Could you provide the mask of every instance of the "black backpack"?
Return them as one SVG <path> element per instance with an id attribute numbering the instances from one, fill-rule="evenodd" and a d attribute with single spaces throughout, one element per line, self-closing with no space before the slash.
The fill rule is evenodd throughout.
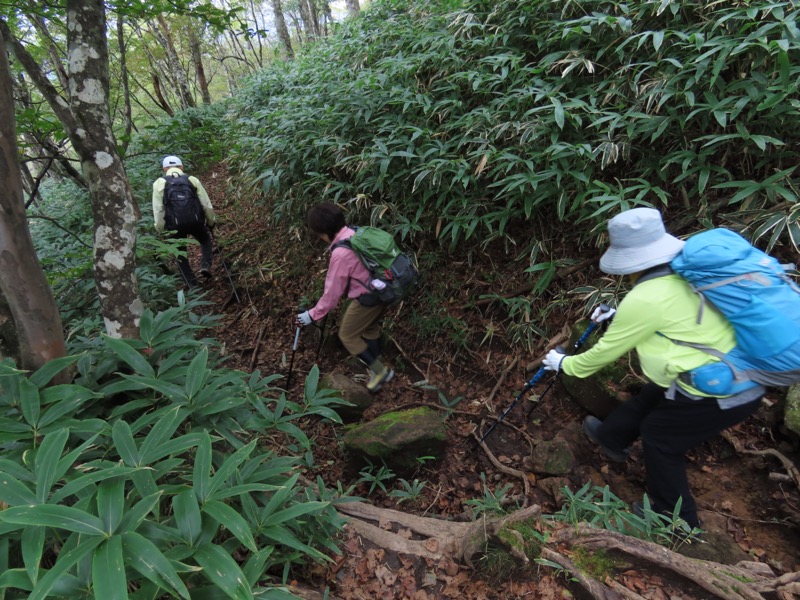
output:
<path id="1" fill-rule="evenodd" d="M 183 174 L 177 177 L 171 176 L 165 176 L 165 185 L 163 199 L 165 214 L 165 221 L 166 229 L 175 231 L 193 229 L 205 222 L 205 214 L 196 190 L 190 181 L 188 175 Z"/>

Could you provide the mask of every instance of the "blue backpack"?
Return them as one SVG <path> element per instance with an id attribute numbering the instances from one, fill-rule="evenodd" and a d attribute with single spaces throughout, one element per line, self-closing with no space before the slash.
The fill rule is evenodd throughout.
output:
<path id="1" fill-rule="evenodd" d="M 702 319 L 705 301 L 709 302 L 728 319 L 735 331 L 737 344 L 729 353 L 723 353 L 702 345 L 674 340 L 678 344 L 694 347 L 717 357 L 720 361 L 694 369 L 686 374 L 689 384 L 703 392 L 719 396 L 734 395 L 759 385 L 785 386 L 800 382 L 800 289 L 788 276 L 784 267 L 775 259 L 754 247 L 744 238 L 730 230 L 719 228 L 697 234 L 688 239 L 682 251 L 670 264 L 671 268 L 685 279 L 702 298 L 698 321 Z"/>

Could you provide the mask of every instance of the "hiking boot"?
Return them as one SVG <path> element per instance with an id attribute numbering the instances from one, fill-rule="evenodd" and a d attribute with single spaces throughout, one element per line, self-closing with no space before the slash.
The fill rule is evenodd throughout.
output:
<path id="1" fill-rule="evenodd" d="M 584 419 L 583 426 L 584 432 L 589 439 L 600 447 L 606 457 L 615 462 L 624 463 L 628 458 L 630 453 L 630 449 L 618 450 L 614 450 L 603 445 L 598 436 L 598 431 L 603 422 L 593 416 L 589 415 Z"/>
<path id="2" fill-rule="evenodd" d="M 375 371 L 370 368 L 369 372 L 370 378 L 366 386 L 369 392 L 375 393 L 381 389 L 384 384 L 390 382 L 394 375 L 394 372 L 391 368 L 381 365 L 381 368 Z"/>

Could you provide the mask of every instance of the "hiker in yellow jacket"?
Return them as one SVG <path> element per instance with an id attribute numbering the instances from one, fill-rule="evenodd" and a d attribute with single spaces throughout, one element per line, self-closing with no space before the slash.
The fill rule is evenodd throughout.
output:
<path id="1" fill-rule="evenodd" d="M 162 162 L 163 175 L 153 182 L 152 205 L 155 230 L 161 232 L 167 229 L 174 232 L 172 238 L 183 238 L 194 237 L 201 246 L 201 260 L 200 273 L 205 277 L 211 277 L 213 260 L 212 237 L 211 231 L 215 224 L 216 217 L 208 194 L 199 179 L 193 176 L 184 176 L 182 160 L 176 156 L 166 156 Z M 197 215 L 171 215 L 172 223 L 168 222 L 165 192 L 168 182 L 182 178 L 188 179 L 188 184 L 194 191 L 194 201 L 199 203 Z M 185 254 L 177 259 L 181 275 L 190 287 L 197 285 L 197 279 Z M 185 253 L 187 248 L 181 245 L 180 250 Z"/>
<path id="2" fill-rule="evenodd" d="M 584 431 L 593 442 L 599 444 L 607 457 L 622 463 L 628 458 L 630 444 L 641 437 L 647 473 L 646 482 L 648 495 L 655 511 L 670 514 L 681 499 L 680 515 L 691 527 L 700 527 L 696 504 L 689 488 L 685 465 L 686 452 L 750 416 L 757 410 L 765 390 L 761 385 L 737 395 L 721 398 L 711 397 L 693 388 L 684 381 L 681 374 L 719 359 L 698 349 L 676 344 L 672 340 L 695 342 L 723 352 L 731 350 L 737 342 L 733 328 L 718 311 L 707 306 L 701 322 L 697 323 L 701 297 L 692 291 L 688 283 L 669 268 L 669 262 L 680 253 L 684 243 L 666 232 L 659 211 L 649 208 L 635 208 L 614 217 L 608 224 L 610 246 L 600 260 L 600 270 L 613 275 L 628 275 L 635 286 L 620 303 L 617 310 L 604 313 L 597 308 L 591 316 L 598 323 L 614 317 L 606 332 L 593 348 L 582 354 L 569 356 L 552 349 L 543 361 L 546 368 L 582 378 L 591 375 L 631 350 L 636 350 L 643 373 L 649 381 L 636 397 L 622 404 L 603 421 L 589 415 L 584 421 Z M 642 515 L 642 502 L 634 502 L 634 512 Z"/>

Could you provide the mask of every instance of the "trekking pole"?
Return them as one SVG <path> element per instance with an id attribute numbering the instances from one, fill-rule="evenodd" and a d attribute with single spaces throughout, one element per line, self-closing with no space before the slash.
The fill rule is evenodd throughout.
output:
<path id="1" fill-rule="evenodd" d="M 516 396 L 512 402 L 482 436 L 478 441 L 479 446 L 496 427 L 499 423 L 503 421 L 509 412 L 516 406 L 520 399 L 538 383 L 549 370 L 544 367 L 540 367 L 534 375 L 526 384 L 521 392 Z M 599 323 L 592 321 L 573 346 L 573 352 L 582 347 L 586 341 L 597 328 Z M 547 387 L 539 397 L 539 401 L 549 390 L 556 378 L 554 375 Z M 610 307 L 601 303 L 600 308 L 602 312 L 608 312 Z M 560 350 L 560 347 L 555 348 Z"/>
<path id="2" fill-rule="evenodd" d="M 289 369 L 287 377 L 286 388 L 288 390 L 290 386 L 293 369 L 293 365 L 295 356 L 298 346 L 301 329 L 301 327 L 297 326 L 295 334 L 293 343 Z"/>
<path id="3" fill-rule="evenodd" d="M 231 287 L 233 295 L 238 303 L 241 304 L 241 300 L 239 296 L 236 288 L 228 268 L 224 260 L 223 254 L 221 250 L 221 247 L 216 237 L 213 232 L 209 228 L 209 233 L 216 244 L 217 250 L 221 263 Z"/>
<path id="4" fill-rule="evenodd" d="M 320 328 L 320 338 L 317 349 L 315 357 L 315 361 L 318 361 L 320 352 L 323 344 L 326 325 L 328 317 L 328 314 L 326 314 L 321 323 Z"/>

